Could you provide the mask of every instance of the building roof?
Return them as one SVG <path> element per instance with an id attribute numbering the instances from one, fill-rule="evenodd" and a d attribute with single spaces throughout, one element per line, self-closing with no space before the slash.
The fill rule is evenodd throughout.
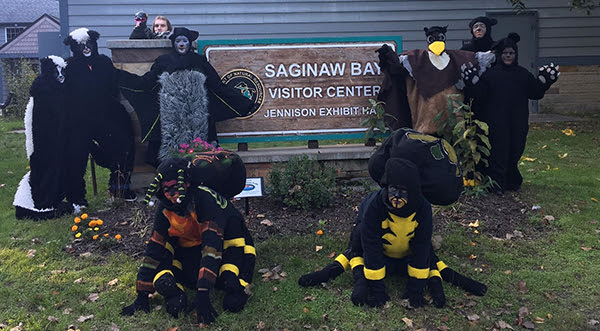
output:
<path id="1" fill-rule="evenodd" d="M 0 47 L 0 54 L 5 56 L 13 54 L 15 55 L 28 54 L 38 54 L 39 51 L 38 46 L 38 32 L 56 32 L 60 30 L 60 24 L 57 19 L 47 14 L 44 14 L 33 22 L 27 29 L 22 32 L 14 39 Z"/>
<path id="2" fill-rule="evenodd" d="M 15 23 L 28 23 L 34 21 L 44 14 L 48 14 L 55 17 L 59 17 L 59 0 L 8 0 L 3 2 L 2 0 L 0 12 L 0 24 Z"/>

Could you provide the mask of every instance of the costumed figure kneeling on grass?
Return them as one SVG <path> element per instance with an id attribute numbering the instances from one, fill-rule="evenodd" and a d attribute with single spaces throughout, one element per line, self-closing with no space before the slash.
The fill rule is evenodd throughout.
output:
<path id="1" fill-rule="evenodd" d="M 223 310 L 237 312 L 243 309 L 248 299 L 254 270 L 256 253 L 253 242 L 242 215 L 228 200 L 243 190 L 245 183 L 245 168 L 240 158 L 232 152 L 216 149 L 185 158 L 167 158 L 158 168 L 158 174 L 150 187 L 146 200 L 150 200 L 151 194 L 155 194 L 159 201 L 156 207 L 154 226 L 137 278 L 136 288 L 138 295 L 134 303 L 122 309 L 122 315 L 131 315 L 138 310 L 149 312 L 149 295 L 155 291 L 164 297 L 167 312 L 175 317 L 186 311 L 187 299 L 184 287 L 192 288 L 195 292 L 192 308 L 196 309 L 198 323 L 211 324 L 218 315 L 210 300 L 209 293 L 214 286 L 224 289 Z"/>
<path id="2" fill-rule="evenodd" d="M 444 140 L 407 129 L 400 129 L 391 134 L 369 161 L 369 172 L 382 188 L 368 195 L 361 203 L 347 250 L 323 269 L 302 276 L 299 280 L 300 286 L 314 286 L 335 278 L 351 267 L 355 285 L 351 299 L 355 305 L 383 306 L 388 300 L 384 280 L 390 274 L 408 276 L 405 295 L 412 307 L 424 306 L 424 289 L 428 288 L 435 306 L 444 307 L 446 300 L 441 280 L 454 284 L 475 295 L 484 295 L 487 289 L 485 285 L 458 273 L 445 265 L 435 254 L 431 243 L 432 231 L 432 213 L 430 199 L 437 204 L 450 204 L 457 200 L 462 190 L 462 174 L 452 147 Z"/>
<path id="3" fill-rule="evenodd" d="M 85 176 L 89 154 L 93 156 L 97 164 L 110 170 L 109 191 L 112 196 L 131 201 L 136 200 L 136 195 L 129 187 L 134 157 L 134 139 L 131 119 L 127 111 L 119 101 L 119 90 L 117 84 L 117 71 L 109 57 L 98 53 L 97 41 L 100 35 L 95 31 L 82 28 L 73 31 L 63 42 L 70 47 L 73 56 L 67 59 L 65 74 L 64 100 L 66 115 L 64 131 L 70 133 L 65 142 L 66 151 L 64 164 L 66 168 L 66 198 L 77 207 L 87 207 Z"/>
<path id="4" fill-rule="evenodd" d="M 65 157 L 63 150 L 65 139 L 63 125 L 65 118 L 63 104 L 63 83 L 65 79 L 63 72 L 67 64 L 61 57 L 51 55 L 40 60 L 40 73 L 33 82 L 30 89 L 30 99 L 25 112 L 25 130 L 27 155 L 29 159 L 30 170 L 23 178 L 20 183 L 13 202 L 15 206 L 17 219 L 29 218 L 37 220 L 56 218 L 73 211 L 73 206 L 63 201 L 65 195 L 63 162 Z"/>
<path id="5" fill-rule="evenodd" d="M 223 84 L 218 74 L 206 58 L 193 50 L 192 44 L 198 37 L 200 33 L 177 26 L 169 37 L 172 42 L 173 52 L 159 56 L 154 62 L 149 72 L 140 77 L 122 70 L 119 80 L 124 95 L 133 106 L 139 118 L 142 131 L 143 142 L 148 142 L 148 153 L 146 162 L 155 166 L 168 155 L 170 149 L 183 143 L 187 143 L 198 137 L 216 146 L 217 142 L 216 122 L 236 117 L 246 116 L 256 109 L 257 105 L 237 90 Z"/>
<path id="6" fill-rule="evenodd" d="M 436 135 L 440 124 L 434 120 L 440 111 L 447 108 L 447 95 L 458 95 L 459 101 L 463 101 L 462 89 L 465 85 L 461 79 L 461 65 L 469 63 L 481 69 L 477 72 L 481 75 L 494 59 L 494 55 L 489 52 L 480 52 L 476 53 L 458 50 L 449 50 L 445 48 L 446 32 L 446 27 L 433 26 L 424 29 L 428 48 L 412 50 L 403 53 L 398 56 L 388 45 L 383 45 L 378 51 L 380 60 L 379 65 L 384 74 L 381 91 L 378 96 L 379 100 L 386 102 L 386 111 L 396 119 L 387 124 L 393 130 L 405 127 L 410 127 L 422 133 Z M 444 121 L 447 117 L 446 113 L 440 120 Z"/>

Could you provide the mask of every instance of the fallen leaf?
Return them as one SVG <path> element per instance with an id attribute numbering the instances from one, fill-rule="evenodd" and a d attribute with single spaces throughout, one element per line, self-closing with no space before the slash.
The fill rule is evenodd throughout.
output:
<path id="1" fill-rule="evenodd" d="M 99 299 L 99 295 L 96 293 L 92 293 L 88 295 L 86 299 L 91 302 L 94 302 L 98 300 Z"/>
<path id="2" fill-rule="evenodd" d="M 527 329 L 535 329 L 535 324 L 533 322 L 529 321 L 526 321 L 522 323 L 522 326 Z"/>
<path id="3" fill-rule="evenodd" d="M 590 247 L 581 246 L 581 249 L 585 251 L 589 251 L 593 249 L 594 248 Z"/>
<path id="4" fill-rule="evenodd" d="M 53 322 L 59 322 L 59 319 L 53 316 L 48 316 L 47 319 L 48 321 Z"/>
<path id="5" fill-rule="evenodd" d="M 272 226 L 273 224 L 270 220 L 266 219 L 260 222 L 261 225 Z"/>
<path id="6" fill-rule="evenodd" d="M 554 221 L 556 219 L 551 215 L 547 215 L 543 217 L 543 220 L 550 222 Z"/>
<path id="7" fill-rule="evenodd" d="M 70 308 L 65 308 L 63 311 L 63 315 L 67 315 L 71 313 L 72 311 L 72 309 Z"/>
<path id="8" fill-rule="evenodd" d="M 259 321 L 256 327 L 259 330 L 261 330 L 265 328 L 265 323 L 263 321 Z"/>
<path id="9" fill-rule="evenodd" d="M 536 161 L 536 158 L 524 157 L 520 158 L 525 161 L 532 162 Z"/>
<path id="10" fill-rule="evenodd" d="M 109 287 L 110 286 L 113 286 L 117 284 L 119 280 L 120 279 L 116 278 L 108 282 Z"/>
<path id="11" fill-rule="evenodd" d="M 303 300 L 308 301 L 313 301 L 317 298 L 314 296 L 307 296 L 303 298 Z"/>
<path id="12" fill-rule="evenodd" d="M 328 255 L 328 258 L 333 258 L 335 256 L 336 252 L 335 251 L 331 253 Z"/>
<path id="13" fill-rule="evenodd" d="M 523 318 L 527 316 L 528 314 L 528 309 L 525 307 L 520 307 L 518 313 L 518 321 L 517 325 L 522 325 L 523 321 Z"/>
<path id="14" fill-rule="evenodd" d="M 596 326 L 600 325 L 600 321 L 592 319 L 590 319 L 588 323 L 588 325 L 592 326 Z"/>
<path id="15" fill-rule="evenodd" d="M 79 278 L 75 280 L 72 282 L 75 284 L 80 284 L 83 280 L 83 278 Z"/>
<path id="16" fill-rule="evenodd" d="M 35 249 L 31 249 L 29 250 L 28 251 L 28 252 L 26 256 L 29 258 L 33 258 L 35 255 L 36 251 Z"/>
<path id="17" fill-rule="evenodd" d="M 441 325 L 437 327 L 437 330 L 440 331 L 449 331 L 450 329 L 445 325 Z"/>
<path id="18" fill-rule="evenodd" d="M 468 227 L 477 227 L 479 226 L 479 222 L 478 219 L 473 222 L 468 224 Z"/>
<path id="19" fill-rule="evenodd" d="M 94 317 L 93 313 L 92 315 L 85 316 L 81 316 L 76 320 L 81 323 L 82 322 L 88 321 L 89 320 L 93 318 Z"/>
<path id="20" fill-rule="evenodd" d="M 471 260 L 475 259 L 478 257 L 476 255 L 472 254 L 469 256 L 470 261 Z"/>
<path id="21" fill-rule="evenodd" d="M 526 282 L 522 280 L 517 283 L 517 287 L 520 293 L 526 294 L 528 292 L 528 288 L 526 286 Z"/>
<path id="22" fill-rule="evenodd" d="M 547 148 L 547 145 L 545 145 L 540 148 L 543 149 Z"/>
<path id="23" fill-rule="evenodd" d="M 506 270 L 504 273 L 507 275 L 511 274 L 512 273 L 511 270 Z"/>
<path id="24" fill-rule="evenodd" d="M 565 130 L 561 130 L 561 132 L 568 136 L 575 136 L 575 134 L 573 130 L 571 129 L 563 129 Z"/>
<path id="25" fill-rule="evenodd" d="M 315 251 L 317 252 L 323 249 L 323 246 L 316 245 L 315 247 Z"/>
<path id="26" fill-rule="evenodd" d="M 257 214 L 256 217 L 259 218 L 263 218 L 266 216 L 263 214 Z"/>
<path id="27" fill-rule="evenodd" d="M 548 313 L 547 315 L 548 319 L 552 319 L 554 317 L 552 315 Z"/>
<path id="28" fill-rule="evenodd" d="M 278 288 L 277 287 L 273 287 L 273 292 L 279 291 L 278 290 Z"/>
<path id="29" fill-rule="evenodd" d="M 304 313 L 308 313 L 310 311 L 307 307 L 303 307 L 303 311 Z"/>
<path id="30" fill-rule="evenodd" d="M 512 326 L 502 320 L 498 320 L 500 321 L 496 322 L 496 326 L 501 329 L 509 329 L 514 330 Z"/>
<path id="31" fill-rule="evenodd" d="M 263 274 L 270 271 L 270 269 L 266 268 L 262 268 L 257 271 L 262 274 Z"/>
<path id="32" fill-rule="evenodd" d="M 322 320 L 325 322 L 327 322 L 329 318 L 329 315 L 327 314 L 323 314 L 322 316 Z"/>
<path id="33" fill-rule="evenodd" d="M 119 331 L 119 327 L 113 322 L 111 322 L 111 325 L 109 331 Z"/>
<path id="34" fill-rule="evenodd" d="M 534 322 L 539 324 L 543 324 L 545 321 L 544 319 L 540 317 L 536 317 L 534 320 Z"/>
<path id="35" fill-rule="evenodd" d="M 176 331 L 178 330 L 178 326 L 173 327 L 167 328 L 167 331 Z"/>
<path id="36" fill-rule="evenodd" d="M 568 153 L 564 153 L 563 155 L 558 155 L 559 158 L 563 159 L 567 157 L 568 155 Z"/>
<path id="37" fill-rule="evenodd" d="M 480 318 L 477 314 L 473 314 L 471 315 L 467 315 L 467 319 L 472 322 L 478 321 Z"/>
<path id="38" fill-rule="evenodd" d="M 81 252 L 80 257 L 91 257 L 92 255 L 92 253 L 90 252 L 85 252 L 83 253 L 82 254 Z"/>
<path id="39" fill-rule="evenodd" d="M 406 317 L 405 317 L 403 318 L 402 319 L 402 320 L 406 325 L 408 328 L 412 328 L 414 327 L 413 322 L 414 321 Z"/>
<path id="40" fill-rule="evenodd" d="M 448 322 L 449 318 L 450 317 L 444 316 L 443 315 L 440 319 L 440 323 L 441 322 L 443 323 Z"/>
<path id="41" fill-rule="evenodd" d="M 597 202 L 599 201 L 595 198 L 589 198 L 592 200 L 590 201 Z"/>

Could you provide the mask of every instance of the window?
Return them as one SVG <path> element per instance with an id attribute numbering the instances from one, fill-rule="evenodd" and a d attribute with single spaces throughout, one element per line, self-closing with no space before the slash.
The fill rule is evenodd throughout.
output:
<path id="1" fill-rule="evenodd" d="M 7 27 L 6 30 L 6 42 L 10 42 L 11 41 L 23 31 L 27 28 L 25 27 Z"/>

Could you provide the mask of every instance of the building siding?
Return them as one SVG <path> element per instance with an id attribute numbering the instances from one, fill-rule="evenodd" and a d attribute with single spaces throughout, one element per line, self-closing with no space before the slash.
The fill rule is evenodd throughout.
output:
<path id="1" fill-rule="evenodd" d="M 460 48 L 463 39 L 471 39 L 467 24 L 474 17 L 488 14 L 513 11 L 506 0 L 481 1 L 477 0 L 417 1 L 371 1 L 341 0 L 317 1 L 241 0 L 207 1 L 179 0 L 167 3 L 162 0 L 128 1 L 115 1 L 61 0 L 61 21 L 69 23 L 66 32 L 81 27 L 97 30 L 102 36 L 99 42 L 103 53 L 110 54 L 105 47 L 107 39 L 126 39 L 133 28 L 133 14 L 142 9 L 152 18 L 158 14 L 167 16 L 174 26 L 184 26 L 199 31 L 201 39 L 313 38 L 398 35 L 402 36 L 404 50 L 424 47 L 423 27 L 434 25 L 448 25 L 448 48 Z M 589 16 L 582 11 L 570 10 L 566 0 L 527 0 L 528 10 L 537 11 L 539 20 L 538 57 L 542 59 L 561 57 L 591 57 L 588 61 L 600 62 L 600 11 L 596 10 Z"/>

